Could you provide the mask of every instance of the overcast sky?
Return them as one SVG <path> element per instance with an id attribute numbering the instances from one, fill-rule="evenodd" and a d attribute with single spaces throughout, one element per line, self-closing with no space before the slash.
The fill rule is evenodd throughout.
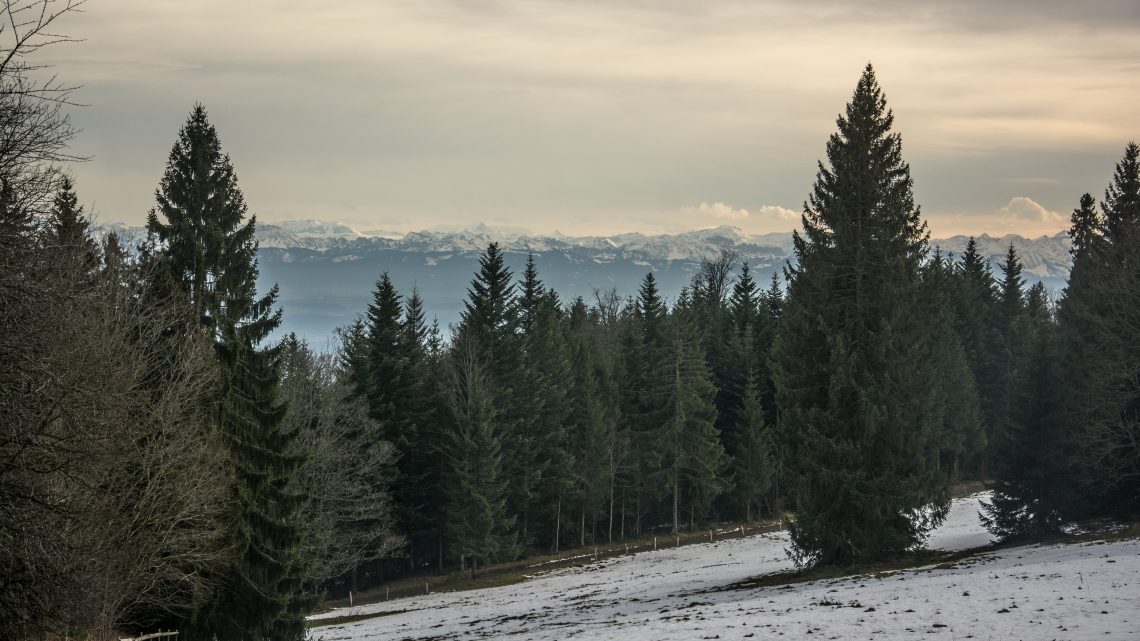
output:
<path id="1" fill-rule="evenodd" d="M 1100 197 L 1127 140 L 1140 139 L 1140 1 L 915 2 L 817 3 L 692 0 L 455 0 L 90 0 L 83 14 L 69 17 L 59 29 L 86 41 L 47 51 L 62 78 L 84 84 L 73 119 L 83 129 L 73 147 L 94 159 L 74 168 L 81 197 L 105 221 L 142 222 L 175 136 L 196 100 L 204 103 L 235 165 L 251 211 L 266 221 L 296 218 L 339 220 L 364 229 L 399 231 L 476 223 L 569 233 L 661 232 L 733 224 L 748 232 L 786 231 L 796 224 L 827 139 L 865 64 L 872 61 L 895 117 L 920 201 L 936 237 L 959 233 L 1054 233 L 1067 227 L 1068 214 L 1086 190 Z"/>

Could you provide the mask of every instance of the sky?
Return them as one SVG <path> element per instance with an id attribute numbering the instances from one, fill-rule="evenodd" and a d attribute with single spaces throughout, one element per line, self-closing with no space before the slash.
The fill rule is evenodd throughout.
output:
<path id="1" fill-rule="evenodd" d="M 1101 197 L 1127 141 L 1140 139 L 1140 2 L 1125 0 L 924 3 L 887 0 L 806 3 L 729 0 L 89 0 L 82 13 L 68 16 L 57 29 L 84 41 L 41 51 L 60 78 L 83 85 L 71 119 L 82 129 L 72 147 L 92 159 L 73 168 L 81 198 L 103 222 L 143 222 L 171 147 L 195 102 L 203 102 L 236 169 L 250 209 L 262 221 L 311 218 L 344 222 L 359 229 L 395 232 L 476 224 L 571 234 L 675 232 L 729 224 L 754 234 L 796 227 L 828 138 L 865 65 L 871 61 L 894 115 L 919 202 L 935 236 L 988 233 L 1053 234 L 1065 229 L 1082 192 Z"/>

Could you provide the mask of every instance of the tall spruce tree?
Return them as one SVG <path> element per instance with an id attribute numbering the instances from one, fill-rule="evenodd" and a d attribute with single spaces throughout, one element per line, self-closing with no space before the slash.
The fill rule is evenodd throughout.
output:
<path id="1" fill-rule="evenodd" d="M 453 423 L 441 443 L 441 449 L 449 462 L 445 484 L 446 498 L 446 525 L 452 553 L 466 563 L 491 563 L 515 558 L 521 551 L 515 527 L 515 519 L 508 507 L 508 479 L 504 473 L 501 425 L 492 383 L 479 348 L 471 336 L 459 336 L 460 342 L 452 347 L 448 368 L 449 380 L 447 395 Z"/>
<path id="2" fill-rule="evenodd" d="M 1072 237 L 1074 262 L 1068 287 L 1059 307 L 1061 356 L 1066 376 L 1065 421 L 1075 436 L 1076 461 L 1088 505 L 1099 511 L 1127 516 L 1140 515 L 1140 388 L 1140 282 L 1140 146 L 1133 142 L 1126 145 L 1122 159 L 1117 163 L 1098 216 L 1094 214 L 1090 197 L 1083 198 L 1073 217 Z"/>
<path id="3" fill-rule="evenodd" d="M 1056 327 L 1044 285 L 1037 282 L 1027 294 L 1021 340 L 1024 346 L 1022 355 L 1023 369 L 1014 387 L 1013 409 L 1005 429 L 1001 433 L 992 459 L 993 481 L 991 499 L 983 505 L 982 523 L 1000 540 L 1035 538 L 1058 532 L 1070 511 L 1074 500 L 1073 470 L 1069 466 L 1060 403 L 1059 374 L 1056 350 Z"/>
<path id="4" fill-rule="evenodd" d="M 997 283 L 987 259 L 978 250 L 976 239 L 971 237 L 960 260 L 955 266 L 953 282 L 954 298 L 954 326 L 966 353 L 966 357 L 977 387 L 987 439 L 998 420 L 999 393 L 1002 379 L 997 355 L 999 338 L 996 319 L 998 302 Z M 983 460 L 969 469 L 974 473 L 980 473 L 983 468 Z"/>
<path id="5" fill-rule="evenodd" d="M 368 381 L 366 385 L 366 393 L 370 409 L 370 416 L 382 424 L 387 439 L 402 450 L 400 441 L 407 414 L 402 406 L 407 396 L 406 363 L 403 347 L 403 329 L 401 319 L 403 311 L 402 300 L 386 271 L 376 283 L 372 301 L 367 308 L 365 327 L 367 334 Z"/>
<path id="6" fill-rule="evenodd" d="M 483 496 L 501 486 L 503 508 L 510 516 L 500 518 L 496 501 L 484 498 L 478 500 L 490 502 L 484 518 L 467 521 L 479 525 L 477 537 L 492 552 L 482 558 L 502 559 L 517 554 L 520 548 L 516 529 L 534 495 L 536 481 L 530 466 L 533 450 L 529 431 L 530 415 L 523 398 L 517 393 L 523 377 L 518 301 L 512 274 L 497 243 L 491 243 L 480 258 L 480 268 L 471 283 L 451 349 L 451 361 L 463 363 L 460 389 L 470 390 L 461 398 L 474 400 L 452 404 L 458 434 L 487 450 L 482 455 L 485 463 L 494 463 L 497 469 L 481 471 L 476 483 L 468 483 L 467 496 Z M 452 472 L 462 479 L 467 473 L 456 466 L 465 461 L 452 456 Z M 494 399 L 490 414 L 480 409 L 483 398 Z M 459 531 L 452 516 L 449 530 L 454 538 Z"/>
<path id="7" fill-rule="evenodd" d="M 668 329 L 668 311 L 658 289 L 655 277 L 650 271 L 645 277 L 629 318 L 632 334 L 631 339 L 626 345 L 628 408 L 625 413 L 629 422 L 632 456 L 629 483 L 635 518 L 634 531 L 639 535 L 642 530 L 642 520 L 664 488 L 668 489 L 668 476 L 663 484 L 660 479 L 662 469 L 660 457 L 661 432 L 668 419 L 666 414 L 669 395 L 671 359 Z"/>
<path id="8" fill-rule="evenodd" d="M 940 375 L 938 394 L 942 406 L 941 463 L 954 481 L 960 480 L 963 463 L 982 457 L 986 444 L 986 433 L 975 382 L 966 353 L 954 328 L 954 309 L 953 264 L 936 249 L 931 261 L 924 267 L 924 286 L 934 308 L 930 326 L 935 335 L 935 362 Z"/>
<path id="9" fill-rule="evenodd" d="M 773 356 L 782 431 L 786 436 L 792 498 L 796 519 L 790 528 L 796 561 L 808 564 L 848 564 L 898 555 L 922 543 L 928 531 L 944 519 L 948 506 L 947 480 L 937 468 L 937 437 L 941 426 L 927 305 L 923 299 L 919 272 L 927 253 L 927 231 L 913 199 L 909 167 L 901 158 L 901 137 L 890 130 L 894 119 L 869 64 L 827 145 L 828 167 L 820 163 L 815 186 L 803 213 L 804 234 L 793 237 L 798 265 L 788 267 L 789 291 L 782 318 L 783 330 Z"/>
<path id="10" fill-rule="evenodd" d="M 659 423 L 651 426 L 652 430 L 650 479 L 656 481 L 658 493 L 670 498 L 672 533 L 678 533 L 683 518 L 687 517 L 691 528 L 696 517 L 705 518 L 713 502 L 730 484 L 729 462 L 716 427 L 716 389 L 699 343 L 699 334 L 693 326 L 695 318 L 684 318 L 685 310 L 678 310 L 680 317 L 673 320 L 668 328 L 669 348 L 662 368 L 649 371 L 650 386 L 662 396 L 656 417 Z"/>
<path id="11" fill-rule="evenodd" d="M 1025 374 L 1025 360 L 1027 327 L 1024 297 L 1024 280 L 1021 276 L 1023 267 L 1015 247 L 1011 242 L 1004 259 L 999 266 L 1002 276 L 999 285 L 999 296 L 994 316 L 996 341 L 992 356 L 996 369 L 995 387 L 990 390 L 992 407 L 990 431 L 991 456 L 995 448 L 1008 447 L 1002 443 L 1014 438 L 1012 424 L 1016 421 L 1018 389 Z"/>
<path id="12" fill-rule="evenodd" d="M 155 273 L 163 289 L 181 293 L 195 311 L 196 326 L 190 331 L 203 331 L 213 338 L 222 373 L 216 407 L 217 424 L 228 446 L 233 469 L 221 472 L 232 477 L 232 501 L 226 525 L 233 546 L 233 564 L 223 570 L 216 600 L 199 612 L 197 626 L 224 639 L 254 638 L 299 639 L 304 636 L 304 615 L 311 602 L 302 594 L 303 566 L 299 553 L 303 534 L 295 519 L 304 501 L 293 483 L 301 459 L 291 452 L 296 433 L 283 431 L 284 406 L 278 401 L 280 347 L 262 347 L 263 340 L 280 325 L 281 312 L 275 309 L 277 287 L 260 297 L 256 293 L 257 266 L 253 216 L 246 220 L 246 205 L 229 157 L 222 153 L 220 141 L 202 106 L 197 104 L 179 133 L 156 193 L 157 206 L 148 215 L 149 258 L 157 264 Z"/>
<path id="13" fill-rule="evenodd" d="M 568 417 L 566 434 L 569 468 L 574 496 L 579 512 L 579 545 L 585 545 L 588 525 L 595 526 L 611 485 L 610 460 L 612 449 L 606 385 L 607 381 L 604 377 L 605 354 L 599 352 L 596 340 L 596 328 L 584 301 L 579 297 L 572 303 L 567 320 L 567 341 L 570 354 L 570 377 L 567 388 L 567 398 L 573 410 Z M 597 535 L 592 533 L 591 540 L 596 541 Z"/>
<path id="14" fill-rule="evenodd" d="M 65 175 L 60 178 L 59 185 L 49 213 L 52 236 L 51 240 L 64 250 L 60 255 L 69 257 L 78 261 L 89 270 L 93 270 L 98 264 L 100 259 L 98 246 L 90 234 L 90 223 L 84 212 L 84 208 L 80 204 L 71 179 Z"/>
<path id="15" fill-rule="evenodd" d="M 432 357 L 429 351 L 430 329 L 426 323 L 423 300 L 417 288 L 413 288 L 412 292 L 404 301 L 399 347 L 404 369 L 404 397 L 399 404 L 406 420 L 401 433 L 401 457 L 399 464 L 402 492 L 402 523 L 409 540 L 408 560 L 414 567 L 421 560 L 432 558 L 438 549 L 438 540 L 442 527 L 440 507 L 445 502 L 442 490 L 442 462 L 437 454 L 440 395 Z"/>

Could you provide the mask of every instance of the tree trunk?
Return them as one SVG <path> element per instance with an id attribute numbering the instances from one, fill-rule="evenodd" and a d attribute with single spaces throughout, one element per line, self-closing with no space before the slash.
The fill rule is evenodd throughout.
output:
<path id="1" fill-rule="evenodd" d="M 586 509 L 584 504 L 581 509 L 581 515 L 580 538 L 580 547 L 585 547 L 585 521 Z"/>
<path id="2" fill-rule="evenodd" d="M 556 504 L 556 516 L 554 532 L 554 553 L 557 554 L 559 550 L 560 538 L 560 527 L 561 505 L 561 495 L 559 493 Z"/>
<path id="3" fill-rule="evenodd" d="M 679 499 L 678 495 L 679 491 L 679 481 L 677 472 L 675 471 L 673 479 L 672 497 L 673 501 L 673 516 L 672 533 L 676 535 L 679 531 Z"/>
<path id="4" fill-rule="evenodd" d="M 611 467 L 609 503 L 608 543 L 613 543 L 614 516 L 615 496 L 615 476 L 612 472 L 612 464 Z"/>
<path id="5" fill-rule="evenodd" d="M 621 520 L 620 539 L 624 541 L 624 534 L 626 518 L 625 505 L 625 494 L 623 490 L 623 494 L 621 508 Z"/>

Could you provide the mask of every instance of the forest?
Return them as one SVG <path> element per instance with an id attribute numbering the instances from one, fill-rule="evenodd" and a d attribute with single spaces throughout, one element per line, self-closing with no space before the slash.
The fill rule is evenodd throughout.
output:
<path id="1" fill-rule="evenodd" d="M 196 104 L 176 137 L 158 183 L 144 241 L 133 245 L 93 227 L 67 170 L 72 127 L 55 81 L 39 82 L 26 58 L 8 56 L 0 74 L 0 637 L 22 639 L 179 629 L 186 639 L 303 639 L 306 616 L 329 591 L 367 588 L 393 576 L 440 572 L 721 522 L 784 519 L 798 564 L 847 566 L 893 559 L 913 552 L 946 516 L 952 484 L 981 479 L 992 491 L 983 523 L 1000 540 L 1038 540 L 1084 519 L 1138 517 L 1140 502 L 1140 147 L 1129 142 L 1107 177 L 1105 196 L 1078 195 L 1071 219 L 1072 277 L 1062 293 L 1026 286 L 1016 246 L 994 267 L 970 246 L 958 257 L 931 246 L 893 117 L 871 65 L 866 66 L 829 139 L 783 276 L 761 284 L 730 251 L 703 263 L 690 285 L 670 301 L 647 272 L 638 292 L 597 291 L 592 299 L 565 300 L 544 285 L 532 259 L 521 274 L 510 273 L 497 244 L 487 246 L 469 286 L 460 323 L 446 329 L 427 320 L 417 291 L 397 292 L 387 274 L 378 274 L 371 305 L 339 333 L 335 353 L 317 352 L 295 336 L 273 339 L 283 317 L 276 290 L 257 292 L 256 223 L 205 108 Z"/>

